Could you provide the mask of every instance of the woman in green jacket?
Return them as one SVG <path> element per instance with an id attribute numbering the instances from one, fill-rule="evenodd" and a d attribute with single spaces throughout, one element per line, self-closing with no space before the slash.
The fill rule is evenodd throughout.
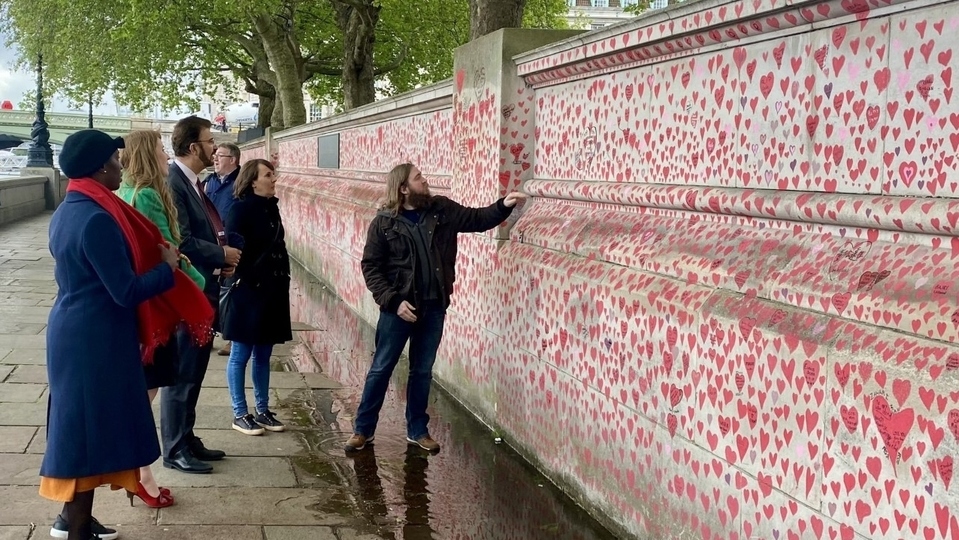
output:
<path id="1" fill-rule="evenodd" d="M 163 147 L 160 135 L 157 131 L 144 130 L 131 132 L 125 139 L 125 149 L 121 151 L 120 162 L 123 169 L 123 180 L 116 194 L 157 225 L 164 239 L 174 246 L 179 246 L 181 240 L 178 226 L 176 209 L 166 180 L 168 172 L 168 157 Z M 177 339 L 172 335 L 167 344 L 157 349 L 152 364 L 144 366 L 149 398 L 152 403 L 160 387 L 175 385 L 178 365 Z M 140 468 L 141 490 L 136 494 L 148 507 L 161 508 L 174 504 L 174 500 L 169 490 L 157 486 L 150 466 Z M 205 284 L 205 278 L 181 254 L 180 267 L 202 290 Z"/>

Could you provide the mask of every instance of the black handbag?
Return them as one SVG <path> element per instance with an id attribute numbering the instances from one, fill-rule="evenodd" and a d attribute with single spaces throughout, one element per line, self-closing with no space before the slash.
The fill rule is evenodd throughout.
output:
<path id="1" fill-rule="evenodd" d="M 221 322 L 221 327 L 225 326 L 226 321 L 228 321 L 233 309 L 234 301 L 233 303 L 235 289 L 241 284 L 242 278 L 238 278 L 225 293 L 221 295 L 219 302 L 219 314 Z M 251 271 L 257 267 L 263 261 L 266 256 L 273 248 L 279 236 L 281 227 L 277 226 L 275 236 L 269 247 L 261 254 L 250 269 Z"/>

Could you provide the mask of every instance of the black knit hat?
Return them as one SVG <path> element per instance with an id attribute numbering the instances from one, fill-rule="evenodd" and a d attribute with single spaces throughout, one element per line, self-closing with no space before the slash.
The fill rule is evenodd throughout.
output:
<path id="1" fill-rule="evenodd" d="M 61 171 L 69 178 L 82 178 L 90 176 L 107 163 L 115 151 L 125 147 L 123 138 L 119 137 L 114 138 L 100 130 L 86 129 L 74 133 L 67 137 L 59 155 L 59 163 Z"/>

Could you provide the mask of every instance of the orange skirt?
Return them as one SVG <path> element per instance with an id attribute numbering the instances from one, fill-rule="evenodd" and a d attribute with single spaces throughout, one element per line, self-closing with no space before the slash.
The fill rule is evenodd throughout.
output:
<path id="1" fill-rule="evenodd" d="M 41 476 L 39 494 L 43 497 L 54 501 L 65 502 L 73 501 L 75 494 L 92 490 L 100 486 L 109 484 L 112 490 L 124 489 L 130 492 L 137 492 L 139 480 L 140 481 L 139 468 L 111 473 L 74 479 L 53 478 Z"/>

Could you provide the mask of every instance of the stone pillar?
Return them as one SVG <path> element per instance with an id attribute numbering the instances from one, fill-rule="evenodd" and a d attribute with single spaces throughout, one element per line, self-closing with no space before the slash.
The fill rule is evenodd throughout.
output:
<path id="1" fill-rule="evenodd" d="M 43 176 L 47 178 L 45 189 L 46 210 L 55 210 L 62 201 L 65 195 L 67 178 L 63 177 L 58 169 L 50 167 L 25 167 L 20 169 L 20 173 L 21 177 L 37 176 Z"/>
<path id="2" fill-rule="evenodd" d="M 501 29 L 471 42 L 455 50 L 453 92 L 453 142 L 454 146 L 451 198 L 465 206 L 485 207 L 519 186 L 534 175 L 535 105 L 534 91 L 518 76 L 513 56 L 576 35 L 579 31 Z M 475 414 L 491 425 L 499 424 L 498 396 L 511 394 L 509 378 L 517 355 L 497 348 L 505 336 L 508 318 L 502 313 L 503 295 L 509 294 L 517 277 L 507 265 L 510 255 L 500 256 L 512 247 L 509 242 L 509 227 L 522 215 L 515 210 L 506 225 L 484 234 L 463 234 L 459 236 L 456 275 L 452 304 L 447 316 L 441 355 L 434 368 L 437 379 Z"/>
<path id="3" fill-rule="evenodd" d="M 533 174 L 535 105 L 534 93 L 518 76 L 512 56 L 582 33 L 582 31 L 561 30 L 503 29 L 477 39 L 456 49 L 454 61 L 453 134 L 455 149 L 452 189 L 452 197 L 460 203 L 470 206 L 485 206 L 517 188 Z M 496 237 L 505 238 L 507 230 L 499 230 Z"/>

